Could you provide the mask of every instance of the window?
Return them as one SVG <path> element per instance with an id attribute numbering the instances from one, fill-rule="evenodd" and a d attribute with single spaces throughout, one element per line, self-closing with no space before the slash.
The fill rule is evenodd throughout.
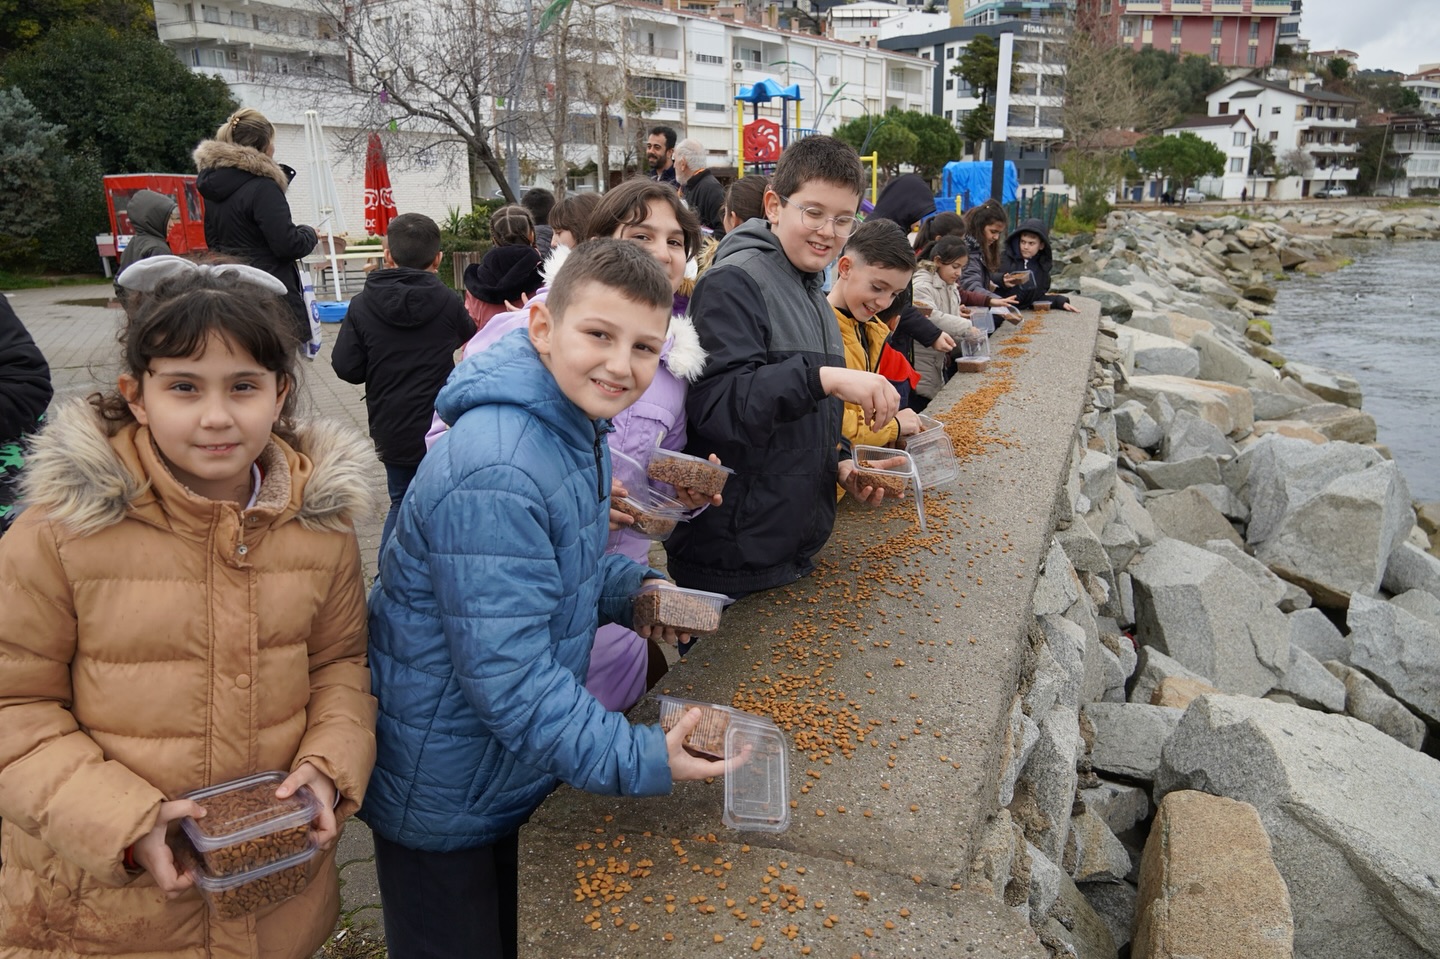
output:
<path id="1" fill-rule="evenodd" d="M 1242 131 L 1235 131 L 1232 140 L 1232 145 L 1238 147 L 1242 147 L 1246 146 L 1247 138 L 1247 134 Z"/>
<path id="2" fill-rule="evenodd" d="M 1252 41 L 1258 41 L 1260 34 L 1260 21 L 1257 19 L 1252 19 L 1250 26 L 1250 32 L 1249 36 Z"/>
<path id="3" fill-rule="evenodd" d="M 249 25 L 249 17 L 244 13 L 237 11 L 231 11 L 229 15 L 229 21 L 230 25 L 235 26 L 244 27 Z"/>
<path id="4" fill-rule="evenodd" d="M 945 89 L 948 91 L 953 91 L 954 87 L 954 79 L 946 79 Z"/>
<path id="5" fill-rule="evenodd" d="M 954 47 L 946 47 L 946 60 L 955 59 L 956 50 Z"/>
<path id="6" fill-rule="evenodd" d="M 1278 141 L 1279 136 L 1278 131 L 1270 131 L 1269 138 L 1271 142 Z"/>
<path id="7" fill-rule="evenodd" d="M 1212 45 L 1210 53 L 1210 58 L 1211 62 L 1218 63 L 1220 59 L 1220 49 L 1218 45 Z"/>
<path id="8" fill-rule="evenodd" d="M 1236 157 L 1230 159 L 1230 163 L 1229 168 L 1230 172 L 1236 173 L 1243 172 L 1243 158 Z"/>
<path id="9" fill-rule="evenodd" d="M 1182 47 L 1180 42 L 1176 41 L 1171 43 L 1170 49 L 1170 53 L 1175 56 L 1180 56 L 1182 52 Z"/>
<path id="10" fill-rule="evenodd" d="M 1172 38 L 1179 40 L 1182 35 L 1182 27 L 1183 23 L 1182 19 L 1178 17 L 1174 17 L 1171 22 L 1172 26 Z"/>
<path id="11" fill-rule="evenodd" d="M 665 78 L 638 76 L 631 78 L 630 93 L 634 98 L 654 101 L 656 109 L 684 110 L 686 98 L 684 81 Z"/>
<path id="12" fill-rule="evenodd" d="M 1218 115 L 1228 115 L 1230 104 L 1227 100 L 1219 104 L 1218 109 Z"/>
<path id="13" fill-rule="evenodd" d="M 726 106 L 722 103 L 713 103 L 695 102 L 694 107 L 695 111 L 726 113 Z"/>
<path id="14" fill-rule="evenodd" d="M 1257 46 L 1252 45 L 1247 48 L 1247 64 L 1254 67 L 1257 63 Z"/>
<path id="15" fill-rule="evenodd" d="M 1153 17 L 1147 17 L 1149 16 L 1143 18 L 1142 30 L 1146 33 L 1153 33 L 1154 21 Z"/>
<path id="16" fill-rule="evenodd" d="M 203 22 L 218 24 L 222 22 L 221 14 L 218 8 L 206 5 L 201 6 Z"/>
<path id="17" fill-rule="evenodd" d="M 1271 111 L 1272 115 L 1280 115 L 1283 109 L 1279 106 L 1274 106 Z"/>
<path id="18" fill-rule="evenodd" d="M 1110 15 L 1112 11 L 1112 0 L 1102 0 L 1101 5 L 1101 15 Z"/>
<path id="19" fill-rule="evenodd" d="M 944 114 L 946 121 L 953 121 L 953 110 L 946 110 Z"/>
<path id="20" fill-rule="evenodd" d="M 724 65 L 724 60 L 723 56 L 697 53 L 696 52 L 695 57 L 696 62 L 717 65 Z"/>
<path id="21" fill-rule="evenodd" d="M 253 19 L 254 28 L 260 31 L 270 33 L 274 33 L 278 32 L 279 26 L 278 21 L 275 17 L 267 16 L 255 15 Z"/>
<path id="22" fill-rule="evenodd" d="M 1218 40 L 1222 37 L 1223 23 L 1223 18 L 1217 17 L 1212 20 L 1212 40 Z"/>

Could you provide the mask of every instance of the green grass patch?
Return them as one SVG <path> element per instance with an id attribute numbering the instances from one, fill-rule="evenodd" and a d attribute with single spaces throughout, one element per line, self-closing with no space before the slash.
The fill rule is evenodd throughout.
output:
<path id="1" fill-rule="evenodd" d="M 1408 198 L 1396 200 L 1383 204 L 1382 210 L 1398 210 L 1433 207 L 1440 205 L 1434 198 Z"/>
<path id="2" fill-rule="evenodd" d="M 0 290 L 10 291 L 15 290 L 51 288 L 55 287 L 89 285 L 105 282 L 105 277 L 98 275 L 45 275 L 16 272 L 0 269 Z"/>

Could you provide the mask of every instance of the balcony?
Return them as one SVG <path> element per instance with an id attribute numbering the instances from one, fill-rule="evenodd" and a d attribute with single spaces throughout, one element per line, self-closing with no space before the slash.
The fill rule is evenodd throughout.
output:
<path id="1" fill-rule="evenodd" d="M 919 95 L 924 92 L 923 83 L 917 80 L 909 81 L 892 76 L 887 81 L 887 92 L 891 94 L 910 94 Z"/>
<path id="2" fill-rule="evenodd" d="M 341 43 L 337 40 L 280 29 L 258 29 L 251 25 L 203 20 L 176 20 L 157 24 L 157 35 L 161 42 L 170 45 L 192 45 L 208 41 L 223 45 L 244 45 L 254 48 L 321 54 L 342 55 L 344 51 Z"/>

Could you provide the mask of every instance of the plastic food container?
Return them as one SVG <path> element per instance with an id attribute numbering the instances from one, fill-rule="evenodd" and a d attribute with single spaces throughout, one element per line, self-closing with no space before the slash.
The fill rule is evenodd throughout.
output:
<path id="1" fill-rule="evenodd" d="M 181 797 L 195 801 L 205 808 L 207 814 L 199 820 L 188 817 L 182 820 L 181 828 L 198 855 L 207 875 L 219 878 L 247 872 L 300 854 L 311 846 L 310 825 L 320 811 L 320 801 L 304 786 L 287 799 L 276 799 L 275 791 L 287 776 L 281 771 L 269 771 L 191 792 Z"/>
<path id="2" fill-rule="evenodd" d="M 788 744 L 784 735 L 774 723 L 763 717 L 728 707 L 663 696 L 658 696 L 662 729 L 671 729 L 690 707 L 704 710 L 704 717 L 685 743 L 697 754 L 711 758 L 737 757 L 750 750 L 745 763 L 727 771 L 724 782 L 724 806 L 722 821 L 731 828 L 750 831 L 781 832 L 788 828 L 790 817 L 788 798 Z"/>
<path id="3" fill-rule="evenodd" d="M 320 853 L 319 848 L 311 844 L 302 852 L 253 869 L 221 877 L 212 876 L 199 863 L 191 864 L 190 871 L 215 918 L 221 920 L 234 919 L 300 894 L 308 885 L 312 877 L 312 870 Z"/>
<path id="4" fill-rule="evenodd" d="M 910 456 L 915 468 L 920 485 L 927 490 L 954 483 L 959 477 L 959 464 L 955 456 L 953 444 L 940 421 L 921 415 L 922 430 L 906 439 L 905 450 Z"/>
<path id="5" fill-rule="evenodd" d="M 992 315 L 992 311 L 987 308 L 976 308 L 971 311 L 969 319 L 973 327 L 982 330 L 988 334 L 994 332 L 995 328 L 995 321 Z"/>
<path id="6" fill-rule="evenodd" d="M 1033 272 L 1029 270 L 1012 271 L 1012 273 L 1017 279 L 1017 282 L 1008 285 L 1017 288 L 1028 286 L 1033 283 Z"/>
<path id="7" fill-rule="evenodd" d="M 854 445 L 851 451 L 857 473 L 857 481 L 862 485 L 885 487 L 888 496 L 903 493 L 908 485 L 913 487 L 919 528 L 923 533 L 927 529 L 924 513 L 922 488 L 914 460 L 907 451 L 862 445 Z"/>
<path id="8" fill-rule="evenodd" d="M 612 498 L 612 508 L 633 517 L 636 521 L 625 529 L 655 541 L 662 541 L 668 537 L 679 523 L 688 519 L 688 511 L 683 504 L 647 486 L 635 488 L 628 486 L 629 496 Z"/>
<path id="9" fill-rule="evenodd" d="M 711 496 L 721 493 L 730 475 L 735 472 L 731 469 L 711 462 L 707 459 L 657 447 L 650 451 L 646 474 L 650 480 L 667 484 L 672 487 L 688 487 L 705 496 Z"/>
<path id="10" fill-rule="evenodd" d="M 719 630 L 722 612 L 733 600 L 723 594 L 684 588 L 667 584 L 651 583 L 641 587 L 632 595 L 633 623 L 636 629 L 651 625 L 668 626 L 693 635 L 705 635 Z"/>

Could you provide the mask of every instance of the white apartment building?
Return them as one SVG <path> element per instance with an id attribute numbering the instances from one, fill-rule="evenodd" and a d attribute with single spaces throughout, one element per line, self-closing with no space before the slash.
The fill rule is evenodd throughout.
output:
<path id="1" fill-rule="evenodd" d="M 838 4 L 829 8 L 825 14 L 827 35 L 838 40 L 866 45 L 879 38 L 881 24 L 887 20 L 911 11 L 910 6 L 878 0 L 856 0 L 856 2 Z"/>
<path id="2" fill-rule="evenodd" d="M 598 5 L 597 37 L 579 38 L 572 72 L 593 54 L 602 69 L 624 77 L 629 99 L 651 108 L 644 116 L 627 116 L 624 102 L 588 103 L 567 71 L 570 119 L 563 158 L 568 168 L 591 171 L 568 180 L 573 187 L 599 186 L 597 114 L 609 113 L 611 171 L 636 161 L 635 131 L 662 123 L 702 142 L 712 157 L 711 167 L 734 167 L 738 153 L 737 92 L 767 77 L 801 88 L 802 102 L 788 105 L 789 136 L 828 132 L 852 118 L 883 115 L 890 107 L 929 112 L 933 69 L 920 58 L 745 21 L 745 7 L 686 3 L 696 12 L 637 2 Z M 156 0 L 159 38 L 193 69 L 225 78 L 239 102 L 262 110 L 277 126 L 277 159 L 301 170 L 289 196 L 297 222 L 310 218 L 311 192 L 305 177 L 304 108 L 316 102 L 314 74 L 345 75 L 347 52 L 334 23 L 316 14 L 313 0 Z M 407 160 L 407 150 L 391 150 L 390 171 L 397 207 L 443 219 L 449 209 L 469 210 L 470 187 L 464 147 L 452 141 L 438 143 Z M 341 95 L 322 114 L 338 191 L 352 235 L 361 228 L 366 130 L 343 128 L 334 121 L 349 106 Z M 548 185 L 556 178 L 554 143 L 533 124 L 516 145 L 522 181 L 511 186 Z M 554 66 L 544 39 L 531 50 L 530 82 L 519 101 L 521 113 L 553 112 Z M 410 131 L 413 122 L 391 107 L 400 128 L 380 130 L 387 142 L 412 137 L 411 146 L 436 142 L 435 134 Z M 412 0 L 395 0 L 386 15 L 424 17 L 434 12 Z M 504 110 L 499 98 L 486 98 L 482 110 Z M 759 114 L 780 120 L 779 100 Z M 507 143 L 497 136 L 493 151 L 503 155 Z M 482 194 L 496 187 L 484 174 Z M 396 56 L 396 71 L 404 71 L 404 56 Z M 747 122 L 753 108 L 743 104 Z"/>
<path id="3" fill-rule="evenodd" d="M 1405 77 L 1400 83 L 1402 87 L 1414 90 L 1420 99 L 1420 108 L 1424 113 L 1434 116 L 1440 116 L 1440 63 L 1421 64 L 1416 74 Z"/>
<path id="4" fill-rule="evenodd" d="M 1162 131 L 1166 137 L 1188 132 L 1213 145 L 1225 155 L 1224 171 L 1220 177 L 1202 177 L 1194 184 L 1196 188 L 1212 197 L 1239 201 L 1243 190 L 1249 195 L 1268 191 L 1270 177 L 1250 179 L 1249 157 L 1256 130 L 1248 115 L 1239 113 L 1219 116 L 1194 118 L 1174 125 Z"/>
<path id="5" fill-rule="evenodd" d="M 1307 197 L 1331 185 L 1346 185 L 1352 193 L 1359 192 L 1355 137 L 1357 100 L 1318 89 L 1303 89 L 1304 80 L 1295 80 L 1296 87 L 1252 78 L 1238 78 L 1223 85 L 1207 96 L 1209 116 L 1245 115 L 1255 124 L 1257 138 L 1270 142 L 1278 165 L 1284 167 L 1286 153 L 1299 149 L 1309 156 L 1315 167 L 1308 176 L 1284 177 L 1271 184 L 1268 198 L 1286 200 Z"/>
<path id="6" fill-rule="evenodd" d="M 1404 177 L 1395 181 L 1388 190 L 1398 196 L 1409 196 L 1417 189 L 1440 190 L 1440 117 L 1428 114 L 1409 114 L 1390 116 L 1388 127 L 1389 149 L 1400 156 L 1404 166 Z M 1388 189 L 1382 183 L 1381 190 Z"/>
<path id="7" fill-rule="evenodd" d="M 261 110 L 276 127 L 276 159 L 299 171 L 287 194 L 295 222 L 315 223 L 314 182 L 307 167 L 304 112 L 314 99 L 306 95 L 315 74 L 343 69 L 346 54 L 333 22 L 317 14 L 302 0 L 277 0 L 267 3 L 250 0 L 157 0 L 154 4 L 159 39 L 195 71 L 224 78 L 239 104 Z M 404 150 L 393 150 L 388 165 L 395 201 L 400 212 L 419 212 L 442 222 L 450 208 L 471 209 L 464 150 L 454 144 L 436 146 L 419 156 L 406 159 Z M 332 109 L 321 112 L 343 225 L 352 237 L 363 234 L 364 176 L 367 131 L 335 123 L 346 104 L 331 101 Z M 386 131 L 385 138 L 403 138 L 414 134 Z"/>

